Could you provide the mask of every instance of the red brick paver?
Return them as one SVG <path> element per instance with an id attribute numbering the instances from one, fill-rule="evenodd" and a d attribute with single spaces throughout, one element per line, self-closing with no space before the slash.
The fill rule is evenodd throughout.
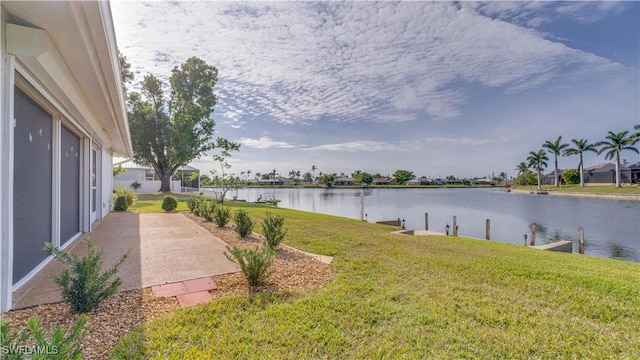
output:
<path id="1" fill-rule="evenodd" d="M 204 277 L 195 279 L 178 282 L 155 286 L 152 287 L 153 294 L 157 297 L 176 297 L 181 307 L 189 307 L 210 301 L 212 298 L 208 291 L 218 289 L 211 277 Z"/>
<path id="2" fill-rule="evenodd" d="M 211 294 L 207 291 L 199 291 L 201 292 L 190 293 L 176 296 L 181 307 L 188 307 L 193 306 L 210 301 L 212 299 Z"/>

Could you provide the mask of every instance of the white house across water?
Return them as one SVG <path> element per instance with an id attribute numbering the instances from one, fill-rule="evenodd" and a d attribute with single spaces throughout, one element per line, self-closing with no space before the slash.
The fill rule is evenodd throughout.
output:
<path id="1" fill-rule="evenodd" d="M 131 157 L 132 151 L 112 18 L 108 2 L 82 1 L 2 1 L 0 23 L 1 52 L 0 157 L 0 311 L 11 310 L 12 293 L 29 279 L 52 258 L 42 250 L 46 241 L 65 249 L 83 233 L 90 232 L 94 224 L 109 213 L 112 203 L 112 156 Z"/>

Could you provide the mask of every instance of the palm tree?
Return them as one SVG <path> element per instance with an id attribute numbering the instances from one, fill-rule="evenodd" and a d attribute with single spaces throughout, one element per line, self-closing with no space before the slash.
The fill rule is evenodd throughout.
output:
<path id="1" fill-rule="evenodd" d="M 606 137 L 607 141 L 599 142 L 594 146 L 601 147 L 597 154 L 599 155 L 605 152 L 605 160 L 610 160 L 615 157 L 616 161 L 615 165 L 616 181 L 616 187 L 620 187 L 620 152 L 624 150 L 630 150 L 640 154 L 639 150 L 631 145 L 634 141 L 633 137 L 627 137 L 629 131 L 624 131 L 617 133 L 610 131 Z"/>
<path id="2" fill-rule="evenodd" d="M 562 136 L 558 136 L 555 142 L 547 141 L 541 147 L 546 148 L 549 153 L 554 155 L 555 164 L 554 183 L 557 188 L 559 184 L 558 157 L 562 151 L 570 145 L 566 143 L 561 143 Z"/>
<path id="3" fill-rule="evenodd" d="M 537 189 L 539 192 L 541 189 L 541 173 L 547 166 L 546 160 L 547 161 L 549 160 L 547 156 L 545 151 L 541 149 L 538 152 L 530 151 L 529 156 L 526 158 L 529 162 L 529 166 L 536 170 L 537 174 L 537 178 L 538 182 Z"/>
<path id="4" fill-rule="evenodd" d="M 525 162 L 522 162 L 518 164 L 515 169 L 516 170 L 518 171 L 517 175 L 521 175 L 529 171 L 530 170 L 530 166 Z"/>
<path id="5" fill-rule="evenodd" d="M 628 145 L 632 145 L 632 146 L 639 142 L 640 142 L 640 124 L 636 124 L 635 126 L 634 124 L 634 130 L 639 130 L 639 131 L 631 135 L 630 140 L 630 144 Z"/>
<path id="6" fill-rule="evenodd" d="M 314 183 L 315 181 L 315 172 L 317 169 L 318 168 L 314 165 L 312 165 L 311 170 Z"/>
<path id="7" fill-rule="evenodd" d="M 583 158 L 583 153 L 588 151 L 592 152 L 597 153 L 597 149 L 595 144 L 589 144 L 587 139 L 571 139 L 575 147 L 570 147 L 564 150 L 563 156 L 578 155 L 580 158 L 578 166 L 578 170 L 580 175 L 580 186 L 584 188 L 583 167 L 584 169 Z"/>

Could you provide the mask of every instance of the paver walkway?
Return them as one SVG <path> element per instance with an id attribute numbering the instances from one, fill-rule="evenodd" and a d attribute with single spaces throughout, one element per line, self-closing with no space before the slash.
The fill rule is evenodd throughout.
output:
<path id="1" fill-rule="evenodd" d="M 148 287 L 158 285 L 181 282 L 240 271 L 239 266 L 225 258 L 226 243 L 180 213 L 162 213 L 140 214 L 132 212 L 111 213 L 95 226 L 89 235 L 95 248 L 104 250 L 103 268 L 112 267 L 124 253 L 131 249 L 130 255 L 120 268 L 118 275 L 122 280 L 121 291 Z M 61 301 L 57 287 L 51 278 L 52 275 L 59 275 L 64 267 L 58 260 L 52 260 L 35 276 L 13 293 L 13 309 Z M 86 255 L 86 245 L 78 239 L 67 249 L 79 255 Z"/>
<path id="2" fill-rule="evenodd" d="M 181 307 L 188 307 L 200 304 L 208 301 L 212 299 L 210 291 L 217 289 L 217 287 L 211 277 L 205 277 L 203 278 L 195 279 L 161 285 L 153 286 L 152 289 L 154 296 L 159 297 L 176 297 Z"/>

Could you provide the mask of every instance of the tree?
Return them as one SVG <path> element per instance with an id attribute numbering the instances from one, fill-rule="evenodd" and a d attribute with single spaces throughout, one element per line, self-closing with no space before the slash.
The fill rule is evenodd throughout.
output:
<path id="1" fill-rule="evenodd" d="M 578 170 L 574 169 L 568 169 L 562 173 L 562 177 L 566 184 L 577 184 L 580 182 L 581 178 L 578 172 Z"/>
<path id="2" fill-rule="evenodd" d="M 371 174 L 357 170 L 352 175 L 353 180 L 356 182 L 364 184 L 369 185 L 373 182 L 373 178 Z"/>
<path id="3" fill-rule="evenodd" d="M 313 182 L 313 177 L 311 172 L 305 172 L 303 175 L 303 181 L 309 183 Z"/>
<path id="4" fill-rule="evenodd" d="M 163 89 L 164 85 L 161 80 L 152 75 L 145 76 L 141 84 L 141 93 L 133 92 L 128 95 L 128 115 L 131 132 L 134 156 L 134 161 L 140 164 L 153 167 L 161 182 L 160 192 L 169 192 L 171 177 L 179 166 L 187 165 L 190 161 L 215 148 L 215 144 L 212 140 L 214 132 L 215 121 L 210 117 L 217 99 L 212 90 L 217 81 L 218 69 L 193 56 L 180 66 L 173 69 L 169 80 L 170 92 L 167 97 Z"/>
<path id="5" fill-rule="evenodd" d="M 395 180 L 397 184 L 404 184 L 408 181 L 416 178 L 412 171 L 398 169 L 392 175 Z"/>
<path id="6" fill-rule="evenodd" d="M 595 144 L 589 144 L 587 139 L 572 139 L 573 147 L 570 147 L 564 150 L 563 155 L 564 156 L 579 155 L 579 162 L 577 170 L 579 173 L 579 182 L 581 187 L 584 187 L 583 167 L 584 169 L 583 156 L 584 152 L 592 152 L 597 153 L 597 149 Z"/>
<path id="7" fill-rule="evenodd" d="M 220 202 L 224 202 L 224 197 L 229 190 L 237 188 L 241 182 L 240 178 L 232 174 L 230 178 L 226 179 L 225 176 L 225 169 L 229 169 L 232 167 L 227 163 L 226 159 L 231 156 L 231 151 L 239 151 L 240 144 L 232 142 L 222 138 L 218 138 L 216 141 L 216 148 L 221 149 L 220 153 L 213 156 L 213 160 L 219 163 L 221 168 L 221 176 L 217 176 L 214 169 L 212 172 L 213 177 L 212 180 L 213 185 L 218 187 L 221 193 Z"/>
<path id="8" fill-rule="evenodd" d="M 630 136 L 630 145 L 632 145 L 632 146 L 640 142 L 640 124 L 636 124 L 635 126 L 634 124 L 634 130 L 639 130 Z"/>
<path id="9" fill-rule="evenodd" d="M 554 172 L 554 184 L 557 188 L 559 185 L 559 179 L 558 160 L 558 156 L 560 156 L 563 150 L 570 146 L 566 143 L 561 143 L 562 139 L 562 136 L 558 136 L 558 138 L 553 142 L 547 141 L 541 146 L 546 149 L 550 154 L 554 155 L 554 165 L 555 163 Z"/>
<path id="10" fill-rule="evenodd" d="M 324 183 L 325 184 L 327 188 L 331 188 L 332 186 L 333 181 L 337 179 L 338 177 L 336 173 L 330 173 L 332 174 L 325 173 L 320 175 L 320 182 Z"/>
<path id="11" fill-rule="evenodd" d="M 509 175 L 505 172 L 500 172 L 499 176 L 498 176 L 501 181 L 503 182 L 507 180 L 508 176 Z"/>
<path id="12" fill-rule="evenodd" d="M 530 166 L 526 162 L 522 162 L 518 164 L 515 169 L 516 170 L 518 171 L 517 175 L 521 175 L 526 173 L 530 171 Z"/>
<path id="13" fill-rule="evenodd" d="M 318 168 L 314 165 L 312 165 L 311 170 L 313 180 L 315 181 L 315 172 L 317 169 Z"/>
<path id="14" fill-rule="evenodd" d="M 639 150 L 631 145 L 633 141 L 631 137 L 627 137 L 629 131 L 624 131 L 616 133 L 609 131 L 606 137 L 607 140 L 596 143 L 595 146 L 600 147 L 598 154 L 599 155 L 605 152 L 605 160 L 610 160 L 615 157 L 616 160 L 615 165 L 616 183 L 616 187 L 620 187 L 620 153 L 624 150 L 630 150 L 640 154 Z"/>
<path id="15" fill-rule="evenodd" d="M 541 191 L 541 174 L 543 170 L 547 167 L 547 161 L 549 160 L 544 150 L 540 149 L 538 152 L 530 151 L 529 155 L 527 159 L 529 162 L 529 167 L 532 167 L 537 173 L 537 189 Z"/>

